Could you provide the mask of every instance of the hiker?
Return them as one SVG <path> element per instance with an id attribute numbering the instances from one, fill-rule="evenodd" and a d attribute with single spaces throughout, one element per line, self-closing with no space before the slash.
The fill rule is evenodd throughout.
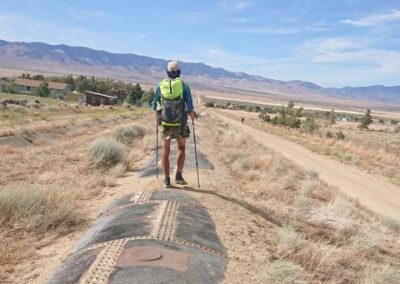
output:
<path id="1" fill-rule="evenodd" d="M 171 188 L 171 183 L 169 173 L 169 159 L 171 140 L 176 138 L 179 152 L 177 163 L 177 169 L 175 179 L 176 184 L 185 185 L 187 184 L 182 175 L 185 159 L 185 150 L 186 140 L 190 135 L 190 131 L 187 124 L 188 116 L 193 120 L 198 117 L 194 110 L 190 87 L 179 78 L 181 73 L 178 61 L 169 61 L 167 68 L 168 79 L 163 79 L 157 87 L 154 100 L 152 102 L 152 107 L 157 113 L 158 125 L 162 125 L 162 166 L 165 178 L 164 183 L 164 188 Z"/>
<path id="2" fill-rule="evenodd" d="M 244 118 L 243 116 L 241 119 L 242 124 L 243 124 L 245 119 Z"/>

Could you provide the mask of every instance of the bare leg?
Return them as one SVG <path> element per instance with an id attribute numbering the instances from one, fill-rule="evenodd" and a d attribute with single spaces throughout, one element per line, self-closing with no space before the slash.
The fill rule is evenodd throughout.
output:
<path id="1" fill-rule="evenodd" d="M 162 164 L 164 175 L 165 177 L 169 177 L 169 161 L 170 149 L 171 139 L 167 139 L 167 140 L 164 139 L 162 143 Z"/>
<path id="2" fill-rule="evenodd" d="M 179 138 L 177 139 L 178 149 L 179 153 L 177 163 L 177 172 L 183 173 L 182 172 L 184 166 L 185 160 L 185 152 L 186 138 Z"/>

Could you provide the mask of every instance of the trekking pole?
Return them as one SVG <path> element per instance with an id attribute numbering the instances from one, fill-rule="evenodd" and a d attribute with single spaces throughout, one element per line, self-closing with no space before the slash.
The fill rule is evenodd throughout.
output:
<path id="1" fill-rule="evenodd" d="M 158 162 L 159 164 L 158 148 L 158 135 L 159 137 L 158 132 L 159 132 L 158 121 L 157 114 L 156 117 L 156 176 L 158 180 L 159 173 Z"/>
<path id="2" fill-rule="evenodd" d="M 195 127 L 194 120 L 192 120 L 193 135 L 194 139 L 195 155 L 196 167 L 197 177 L 198 189 L 200 189 L 199 174 L 198 168 L 198 164 L 197 149 L 196 144 Z"/>

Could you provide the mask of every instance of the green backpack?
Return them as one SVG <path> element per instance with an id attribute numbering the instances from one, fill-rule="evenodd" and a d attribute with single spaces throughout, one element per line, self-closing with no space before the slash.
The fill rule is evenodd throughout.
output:
<path id="1" fill-rule="evenodd" d="M 183 81 L 179 78 L 177 78 L 172 80 L 168 79 L 164 79 L 160 84 L 161 100 L 161 124 L 164 126 L 180 126 L 184 110 L 184 101 L 183 96 L 184 88 Z"/>

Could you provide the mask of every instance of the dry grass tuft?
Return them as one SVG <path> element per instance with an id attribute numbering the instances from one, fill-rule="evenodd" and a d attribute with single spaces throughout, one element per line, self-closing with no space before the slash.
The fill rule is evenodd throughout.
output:
<path id="1" fill-rule="evenodd" d="M 273 165 L 273 169 L 276 174 L 281 175 L 286 174 L 288 169 L 286 164 L 282 160 L 282 159 L 277 158 L 279 159 L 276 159 Z"/>
<path id="2" fill-rule="evenodd" d="M 310 197 L 309 199 L 306 195 L 307 194 L 301 193 L 300 195 L 296 197 L 295 201 L 295 205 L 301 209 L 308 208 L 311 203 Z"/>
<path id="3" fill-rule="evenodd" d="M 125 174 L 127 170 L 127 168 L 125 164 L 120 163 L 118 164 L 110 170 L 110 174 L 114 177 L 117 178 L 124 177 Z"/>
<path id="4" fill-rule="evenodd" d="M 333 212 L 339 216 L 346 218 L 350 217 L 354 214 L 357 209 L 354 203 L 351 199 L 347 197 L 342 195 L 338 195 L 330 206 L 330 208 Z"/>
<path id="5" fill-rule="evenodd" d="M 316 187 L 318 184 L 318 180 L 317 180 L 314 178 L 305 178 L 307 179 L 303 180 L 301 187 L 301 191 L 305 196 L 309 195 L 312 191 L 314 191 Z"/>
<path id="6" fill-rule="evenodd" d="M 20 185 L 6 186 L 0 193 L 0 222 L 1 226 L 16 228 L 28 231 L 34 230 L 41 233 L 63 226 L 70 227 L 78 224 L 83 221 L 74 205 L 76 197 L 73 193 L 69 193 L 64 190 L 47 188 L 37 185 L 36 186 L 19 184 Z"/>
<path id="7" fill-rule="evenodd" d="M 396 220 L 386 216 L 381 216 L 381 225 L 389 229 L 398 232 L 396 231 L 400 231 L 400 222 Z"/>
<path id="8" fill-rule="evenodd" d="M 287 222 L 288 223 L 284 223 L 282 227 L 278 233 L 278 242 L 280 245 L 285 247 L 289 249 L 296 248 L 302 246 L 305 242 L 301 235 L 300 235 L 296 232 L 296 228 L 293 223 Z"/>
<path id="9" fill-rule="evenodd" d="M 394 268 L 392 267 L 388 264 L 371 264 L 366 267 L 365 272 L 365 283 L 368 284 L 391 284 L 400 283 L 400 271 L 398 271 Z"/>
<path id="10" fill-rule="evenodd" d="M 301 266 L 292 262 L 283 260 L 279 260 L 272 263 L 267 264 L 267 267 L 264 273 L 260 277 L 263 283 L 285 284 L 300 283 L 307 283 L 308 279 L 304 270 Z"/>
<path id="11" fill-rule="evenodd" d="M 359 231 L 358 234 L 352 237 L 352 248 L 359 251 L 363 251 L 367 252 L 379 247 L 380 244 L 382 240 L 380 234 L 376 231 L 364 229 Z"/>
<path id="12" fill-rule="evenodd" d="M 98 138 L 90 144 L 89 149 L 89 158 L 92 165 L 98 167 L 108 168 L 119 163 L 123 160 L 124 153 L 124 149 L 123 145 L 112 139 L 106 138 Z"/>
<path id="13" fill-rule="evenodd" d="M 142 139 L 145 135 L 147 130 L 143 127 L 133 125 L 135 126 L 120 126 L 115 129 L 113 133 L 113 137 L 118 141 L 125 144 L 130 145 L 136 142 L 136 140 Z"/>

